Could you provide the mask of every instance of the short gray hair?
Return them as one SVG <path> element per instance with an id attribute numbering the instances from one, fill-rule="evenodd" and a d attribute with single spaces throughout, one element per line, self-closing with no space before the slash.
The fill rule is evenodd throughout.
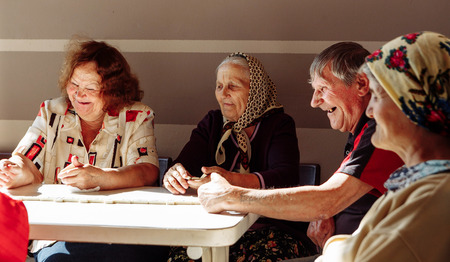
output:
<path id="1" fill-rule="evenodd" d="M 310 67 L 310 78 L 309 82 L 312 83 L 316 75 L 322 78 L 322 73 L 325 67 L 330 63 L 330 69 L 334 76 L 341 80 L 349 87 L 354 81 L 360 67 L 364 62 L 366 56 L 370 54 L 368 51 L 359 44 L 354 42 L 339 42 L 327 48 L 315 57 Z"/>
<path id="2" fill-rule="evenodd" d="M 242 56 L 238 55 L 232 55 L 234 56 L 229 56 L 224 59 L 218 66 L 216 69 L 216 76 L 217 74 L 217 73 L 220 68 L 221 67 L 226 64 L 233 64 L 241 66 L 244 69 L 249 73 L 250 71 L 249 65 L 247 60 Z"/>
<path id="3" fill-rule="evenodd" d="M 369 79 L 369 83 L 371 82 L 381 86 L 381 85 L 370 69 L 366 61 L 360 68 L 358 72 L 359 73 L 364 73 L 367 77 Z"/>

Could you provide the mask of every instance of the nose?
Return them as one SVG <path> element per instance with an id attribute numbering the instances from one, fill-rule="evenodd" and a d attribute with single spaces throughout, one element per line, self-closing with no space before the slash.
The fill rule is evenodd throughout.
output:
<path id="1" fill-rule="evenodd" d="M 316 90 L 315 89 L 310 103 L 311 107 L 316 108 L 320 106 L 320 104 L 324 103 L 323 102 L 323 99 L 321 98 L 320 91 Z"/>
<path id="2" fill-rule="evenodd" d="M 76 96 L 78 97 L 82 97 L 86 95 L 86 91 L 85 88 L 81 87 L 78 87 L 76 91 Z"/>
<path id="3" fill-rule="evenodd" d="M 230 91 L 228 87 L 226 86 L 224 86 L 220 91 L 220 92 L 223 97 L 227 97 L 229 95 L 229 91 Z"/>
<path id="4" fill-rule="evenodd" d="M 365 112 L 367 117 L 372 118 L 374 118 L 373 113 L 373 107 L 371 102 L 370 101 L 368 106 L 369 107 L 367 107 Z"/>

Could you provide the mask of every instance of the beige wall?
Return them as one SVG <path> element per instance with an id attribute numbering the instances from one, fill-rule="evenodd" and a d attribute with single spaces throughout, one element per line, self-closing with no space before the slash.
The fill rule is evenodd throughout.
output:
<path id="1" fill-rule="evenodd" d="M 301 0 L 291 1 L 269 0 L 229 0 L 225 1 L 185 0 L 134 0 L 120 1 L 98 0 L 66 0 L 16 1 L 0 0 L 0 151 L 11 150 L 34 118 L 42 101 L 59 95 L 56 85 L 64 50 L 64 45 L 73 34 L 82 34 L 98 40 L 105 40 L 122 50 L 133 70 L 138 75 L 145 93 L 144 102 L 152 107 L 156 113 L 158 144 L 160 154 L 175 157 L 189 136 L 190 131 L 207 111 L 217 107 L 213 94 L 215 66 L 230 52 L 240 51 L 252 54 L 260 59 L 278 88 L 279 100 L 285 107 L 286 112 L 295 119 L 298 130 L 301 162 L 316 162 L 322 165 L 324 178 L 328 177 L 341 160 L 343 144 L 347 135 L 331 130 L 326 115 L 319 110 L 310 108 L 311 87 L 307 83 L 309 65 L 315 55 L 326 47 L 336 42 L 349 40 L 359 42 L 372 52 L 383 43 L 401 34 L 423 30 L 431 30 L 450 35 L 448 16 L 450 9 L 450 0 L 380 0 L 374 1 L 346 0 Z"/>

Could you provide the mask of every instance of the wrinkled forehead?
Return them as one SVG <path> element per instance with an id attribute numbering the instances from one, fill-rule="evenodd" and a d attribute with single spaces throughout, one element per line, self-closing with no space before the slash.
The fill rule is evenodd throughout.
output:
<path id="1" fill-rule="evenodd" d="M 247 80 L 247 83 L 250 79 L 250 71 L 248 67 L 240 65 L 235 63 L 229 62 L 230 63 L 225 63 L 218 67 L 217 74 L 216 76 L 218 81 L 219 76 L 221 75 L 228 74 L 232 74 L 231 78 L 237 78 Z"/>

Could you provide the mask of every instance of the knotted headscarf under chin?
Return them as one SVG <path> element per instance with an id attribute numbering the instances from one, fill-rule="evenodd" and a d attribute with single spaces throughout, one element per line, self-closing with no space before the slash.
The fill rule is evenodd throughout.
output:
<path id="1" fill-rule="evenodd" d="M 283 106 L 277 102 L 277 92 L 276 87 L 269 77 L 260 61 L 253 57 L 242 53 L 234 53 L 228 56 L 230 57 L 237 56 L 244 58 L 248 62 L 250 73 L 250 85 L 249 96 L 246 108 L 243 114 L 239 118 L 237 122 L 232 122 L 225 119 L 222 133 L 223 133 L 216 150 L 216 162 L 219 165 L 225 162 L 225 149 L 222 144 L 229 138 L 232 132 L 236 135 L 240 153 L 240 173 L 250 173 L 249 164 L 251 157 L 251 151 L 250 142 L 248 137 L 244 130 L 246 128 L 256 124 L 264 117 L 274 112 L 281 110 Z"/>
<path id="2" fill-rule="evenodd" d="M 397 105 L 408 117 L 412 121 L 416 124 L 441 135 L 446 136 L 450 136 L 450 103 L 449 99 L 450 87 L 449 81 L 450 63 L 450 40 L 446 36 L 432 32 L 421 32 L 404 35 L 389 42 L 366 58 L 367 64 L 374 75 L 389 95 Z"/>

